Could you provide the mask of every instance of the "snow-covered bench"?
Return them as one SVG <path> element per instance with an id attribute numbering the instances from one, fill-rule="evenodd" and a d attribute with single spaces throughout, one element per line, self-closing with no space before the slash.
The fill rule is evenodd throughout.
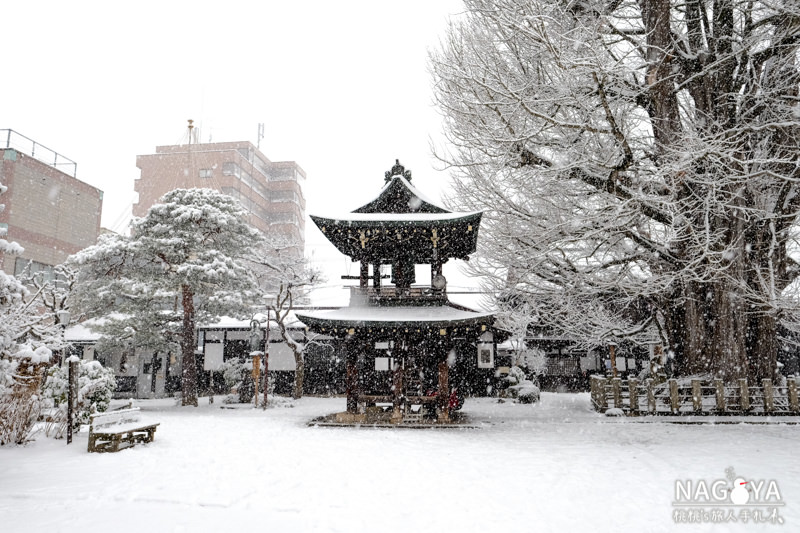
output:
<path id="1" fill-rule="evenodd" d="M 140 410 L 137 406 L 130 408 L 91 415 L 91 419 L 88 440 L 88 452 L 115 452 L 133 446 L 138 443 L 147 443 L 153 441 L 155 432 L 159 423 L 143 423 L 140 419 Z"/>

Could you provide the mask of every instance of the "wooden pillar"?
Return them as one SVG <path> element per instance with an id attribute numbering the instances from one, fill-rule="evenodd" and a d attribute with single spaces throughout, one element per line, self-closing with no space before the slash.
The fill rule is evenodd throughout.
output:
<path id="1" fill-rule="evenodd" d="M 359 284 L 360 288 L 365 289 L 368 287 L 369 271 L 369 264 L 366 259 L 362 258 L 360 264 L 360 269 Z"/>
<path id="2" fill-rule="evenodd" d="M 750 409 L 749 392 L 747 380 L 746 378 L 740 378 L 738 382 L 740 390 L 740 408 L 742 412 L 749 411 Z"/>
<path id="3" fill-rule="evenodd" d="M 347 407 L 347 413 L 353 414 L 357 414 L 358 410 L 358 353 L 361 348 L 360 344 L 354 337 L 346 340 L 345 344 L 346 354 L 346 385 Z"/>
<path id="4" fill-rule="evenodd" d="M 594 375 L 590 379 L 592 401 L 594 409 L 600 412 L 605 412 L 608 407 L 606 391 L 605 392 L 606 384 L 606 378 Z"/>
<path id="5" fill-rule="evenodd" d="M 691 379 L 692 396 L 693 410 L 698 413 L 702 411 L 702 390 L 701 381 L 698 379 Z"/>
<path id="6" fill-rule="evenodd" d="M 79 388 L 78 384 L 79 378 L 79 360 L 68 361 L 68 391 L 67 424 L 67 444 L 71 444 L 73 435 L 74 416 L 77 408 Z"/>
<path id="7" fill-rule="evenodd" d="M 678 390 L 678 384 L 676 379 L 669 379 L 668 382 L 669 389 L 670 403 L 671 410 L 673 414 L 677 414 L 680 409 L 680 404 Z"/>
<path id="8" fill-rule="evenodd" d="M 764 404 L 765 413 L 770 413 L 774 411 L 774 392 L 773 385 L 771 380 L 767 378 L 761 380 L 762 381 Z"/>
<path id="9" fill-rule="evenodd" d="M 622 409 L 623 407 L 622 403 L 621 384 L 621 379 L 616 377 L 611 380 L 612 387 L 612 391 L 614 403 L 614 408 Z"/>
<path id="10" fill-rule="evenodd" d="M 437 397 L 438 401 L 438 418 L 439 422 L 449 422 L 449 400 L 450 396 L 449 375 L 449 369 L 445 354 L 445 359 L 440 361 L 438 365 L 438 393 Z"/>
<path id="11" fill-rule="evenodd" d="M 726 408 L 725 393 L 724 382 L 720 379 L 716 378 L 714 381 L 716 400 L 716 408 L 718 412 L 723 413 Z"/>
<path id="12" fill-rule="evenodd" d="M 392 387 L 393 403 L 393 407 L 392 422 L 397 423 L 402 423 L 404 407 L 404 376 L 405 356 L 403 355 L 395 361 L 395 365 L 393 373 L 393 383 Z"/>
<path id="13" fill-rule="evenodd" d="M 657 409 L 656 402 L 654 387 L 654 381 L 651 377 L 646 380 L 646 384 L 647 404 L 648 412 L 656 413 Z"/>
<path id="14" fill-rule="evenodd" d="M 381 285 L 381 273 L 380 262 L 374 262 L 373 265 L 373 286 L 377 293 L 380 291 Z"/>
<path id="15" fill-rule="evenodd" d="M 800 411 L 800 403 L 798 400 L 798 392 L 796 380 L 794 377 L 787 379 L 788 394 L 790 411 L 795 412 Z"/>
<path id="16" fill-rule="evenodd" d="M 253 357 L 253 363 L 252 374 L 254 389 L 254 407 L 258 408 L 259 402 L 260 367 L 261 358 L 258 354 Z M 213 394 L 209 397 L 213 400 Z M 266 397 L 266 390 L 265 395 Z"/>
<path id="17" fill-rule="evenodd" d="M 638 381 L 634 378 L 629 378 L 629 404 L 631 413 L 636 413 L 639 411 L 638 400 Z"/>

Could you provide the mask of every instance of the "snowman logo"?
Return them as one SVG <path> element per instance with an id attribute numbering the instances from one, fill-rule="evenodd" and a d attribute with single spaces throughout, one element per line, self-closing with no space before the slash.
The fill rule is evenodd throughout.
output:
<path id="1" fill-rule="evenodd" d="M 743 505 L 748 503 L 750 496 L 747 486 L 746 486 L 748 482 L 741 478 L 736 478 L 733 483 L 734 487 L 732 489 L 730 493 L 730 498 L 733 504 L 738 505 Z"/>
<path id="2" fill-rule="evenodd" d="M 733 486 L 730 490 L 730 500 L 735 505 L 744 505 L 748 503 L 750 498 L 750 491 L 748 485 L 749 482 L 740 477 L 737 477 L 732 467 L 731 468 L 726 469 L 726 476 Z"/>

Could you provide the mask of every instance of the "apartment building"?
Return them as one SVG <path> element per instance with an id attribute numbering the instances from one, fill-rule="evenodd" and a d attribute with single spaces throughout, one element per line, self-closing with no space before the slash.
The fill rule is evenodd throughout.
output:
<path id="1" fill-rule="evenodd" d="M 0 203 L 6 206 L 0 214 L 0 227 L 7 230 L 6 240 L 17 242 L 25 249 L 21 255 L 0 255 L 0 269 L 9 274 L 20 274 L 29 263 L 33 273 L 43 272 L 46 278 L 51 275 L 53 266 L 63 263 L 68 256 L 96 243 L 100 230 L 103 195 L 102 191 L 76 178 L 77 163 L 29 138 L 9 129 L 2 129 L 0 133 L 0 182 L 9 188 L 0 198 Z"/>
<path id="2" fill-rule="evenodd" d="M 146 215 L 148 209 L 164 194 L 176 188 L 212 188 L 238 199 L 249 214 L 249 223 L 267 235 L 282 235 L 292 240 L 300 254 L 304 252 L 305 221 L 305 199 L 303 195 L 303 186 L 306 179 L 305 173 L 299 165 L 292 161 L 272 162 L 249 141 L 158 146 L 155 153 L 137 156 L 137 166 L 140 170 L 140 176 L 135 183 L 135 190 L 139 196 L 138 202 L 133 207 L 133 215 L 139 217 Z"/>

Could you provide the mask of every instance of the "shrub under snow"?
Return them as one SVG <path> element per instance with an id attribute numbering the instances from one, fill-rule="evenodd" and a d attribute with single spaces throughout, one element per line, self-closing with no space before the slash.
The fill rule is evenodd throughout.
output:
<path id="1" fill-rule="evenodd" d="M 103 412 L 107 410 L 111 400 L 113 392 L 116 388 L 116 384 L 113 369 L 103 367 L 98 361 L 85 361 L 81 360 L 79 366 L 77 408 L 76 421 L 81 424 L 86 424 L 90 422 L 89 416 L 94 412 Z M 68 367 L 53 367 L 48 371 L 42 394 L 44 399 L 53 407 L 67 406 L 68 390 Z"/>
<path id="2" fill-rule="evenodd" d="M 517 366 L 512 366 L 506 379 L 510 384 L 507 390 L 509 395 L 520 403 L 534 403 L 540 400 L 540 390 L 538 386 L 527 378 L 523 370 Z"/>
<path id="3" fill-rule="evenodd" d="M 27 343 L 20 346 L 12 355 L 0 356 L 0 445 L 13 444 L 23 444 L 29 440 L 34 432 L 34 425 L 40 412 L 40 403 L 38 391 L 45 365 L 50 360 L 51 351 L 44 347 L 34 348 Z"/>

